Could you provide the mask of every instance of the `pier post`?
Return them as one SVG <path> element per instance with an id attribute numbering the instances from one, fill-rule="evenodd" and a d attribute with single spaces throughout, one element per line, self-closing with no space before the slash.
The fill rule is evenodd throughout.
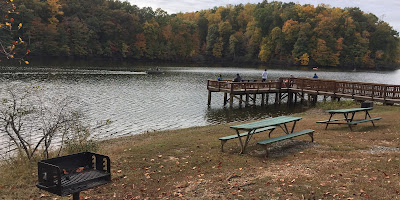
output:
<path id="1" fill-rule="evenodd" d="M 224 92 L 224 107 L 227 103 L 227 94 L 228 93 Z"/>
<path id="2" fill-rule="evenodd" d="M 293 100 L 293 92 L 288 91 L 288 97 L 287 104 L 290 106 L 292 104 Z"/>
<path id="3" fill-rule="evenodd" d="M 275 94 L 275 104 L 277 104 L 279 100 L 278 94 L 279 95 L 277 91 Z"/>
<path id="4" fill-rule="evenodd" d="M 212 92 L 210 91 L 208 91 L 208 105 L 211 105 L 211 98 L 212 94 L 211 96 Z"/>
<path id="5" fill-rule="evenodd" d="M 240 95 L 239 103 L 241 107 L 242 103 L 243 99 L 242 101 L 243 98 L 243 95 Z"/>
<path id="6" fill-rule="evenodd" d="M 231 108 L 233 107 L 233 102 L 234 94 L 232 93 L 230 93 L 229 103 Z"/>
<path id="7" fill-rule="evenodd" d="M 265 104 L 265 93 L 262 93 L 261 96 L 261 105 L 264 106 Z"/>
<path id="8" fill-rule="evenodd" d="M 278 96 L 278 100 L 279 106 L 281 104 L 282 96 L 282 94 L 280 90 Z"/>
<path id="9" fill-rule="evenodd" d="M 246 100 L 245 101 L 247 107 L 249 104 L 249 95 L 250 94 L 246 93 Z"/>
<path id="10" fill-rule="evenodd" d="M 312 105 L 315 105 L 316 104 L 318 99 L 318 95 L 312 95 Z"/>
<path id="11" fill-rule="evenodd" d="M 256 100 L 256 93 L 254 93 L 253 98 L 253 103 L 255 106 Z"/>

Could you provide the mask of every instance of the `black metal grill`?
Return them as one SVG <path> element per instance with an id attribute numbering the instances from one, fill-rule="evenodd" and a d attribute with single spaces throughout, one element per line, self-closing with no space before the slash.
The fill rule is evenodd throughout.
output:
<path id="1" fill-rule="evenodd" d="M 45 160 L 38 162 L 38 182 L 37 187 L 52 193 L 62 196 L 73 194 L 74 199 L 79 199 L 79 193 L 82 191 L 111 182 L 110 161 L 108 156 L 87 152 L 86 152 Z"/>

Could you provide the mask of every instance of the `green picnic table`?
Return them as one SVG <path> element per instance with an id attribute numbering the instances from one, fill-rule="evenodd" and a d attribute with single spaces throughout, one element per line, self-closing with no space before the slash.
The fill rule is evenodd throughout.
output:
<path id="1" fill-rule="evenodd" d="M 378 117 L 372 118 L 370 115 L 368 111 L 372 110 L 373 108 L 374 107 L 369 107 L 367 108 L 353 108 L 349 109 L 329 110 L 325 111 L 330 114 L 330 118 L 327 120 L 321 121 L 317 121 L 317 123 L 325 123 L 326 125 L 325 130 L 326 130 L 329 124 L 347 124 L 352 132 L 352 125 L 357 125 L 358 123 L 362 123 L 371 121 L 373 126 L 375 127 L 373 120 L 380 120 L 381 118 L 382 117 Z M 358 112 L 365 112 L 364 119 L 360 120 L 354 120 L 355 114 Z M 337 119 L 332 119 L 332 117 L 336 114 L 343 114 L 345 118 Z"/>
<path id="2" fill-rule="evenodd" d="M 249 123 L 242 124 L 234 126 L 229 127 L 235 130 L 241 146 L 241 154 L 244 153 L 247 146 L 250 140 L 254 133 L 256 133 L 258 129 L 264 129 L 267 127 L 273 127 L 278 126 L 287 134 L 293 133 L 297 121 L 301 120 L 303 118 L 299 117 L 282 116 L 258 121 Z M 291 129 L 290 131 L 287 125 L 287 124 L 293 122 L 293 124 Z M 247 132 L 247 134 L 242 134 L 242 135 L 238 132 L 242 130 L 243 130 Z M 245 136 L 246 136 L 244 143 L 241 138 Z M 269 137 L 272 132 L 270 130 Z"/>

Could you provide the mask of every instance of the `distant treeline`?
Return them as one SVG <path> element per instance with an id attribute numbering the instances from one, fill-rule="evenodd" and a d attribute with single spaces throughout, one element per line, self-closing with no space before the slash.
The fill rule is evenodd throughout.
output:
<path id="1" fill-rule="evenodd" d="M 335 8 L 325 5 L 317 6 L 265 1 L 259 4 L 231 5 L 190 13 L 168 14 L 161 9 L 139 8 L 126 2 L 111 0 L 13 0 L 20 14 L 13 16 L 15 22 L 23 24 L 22 32 L 17 36 L 23 38 L 31 52 L 31 56 L 48 57 L 99 58 L 197 62 L 244 62 L 276 64 L 358 68 L 397 67 L 400 62 L 400 51 L 399 34 L 388 24 L 371 13 L 365 13 L 358 8 Z"/>

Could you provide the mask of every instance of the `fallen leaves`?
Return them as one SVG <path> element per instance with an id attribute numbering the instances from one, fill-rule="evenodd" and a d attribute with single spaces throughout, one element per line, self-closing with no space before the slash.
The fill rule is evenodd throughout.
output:
<path id="1" fill-rule="evenodd" d="M 83 172 L 83 171 L 85 168 L 84 167 L 80 167 L 76 169 L 77 174 L 78 173 Z"/>

